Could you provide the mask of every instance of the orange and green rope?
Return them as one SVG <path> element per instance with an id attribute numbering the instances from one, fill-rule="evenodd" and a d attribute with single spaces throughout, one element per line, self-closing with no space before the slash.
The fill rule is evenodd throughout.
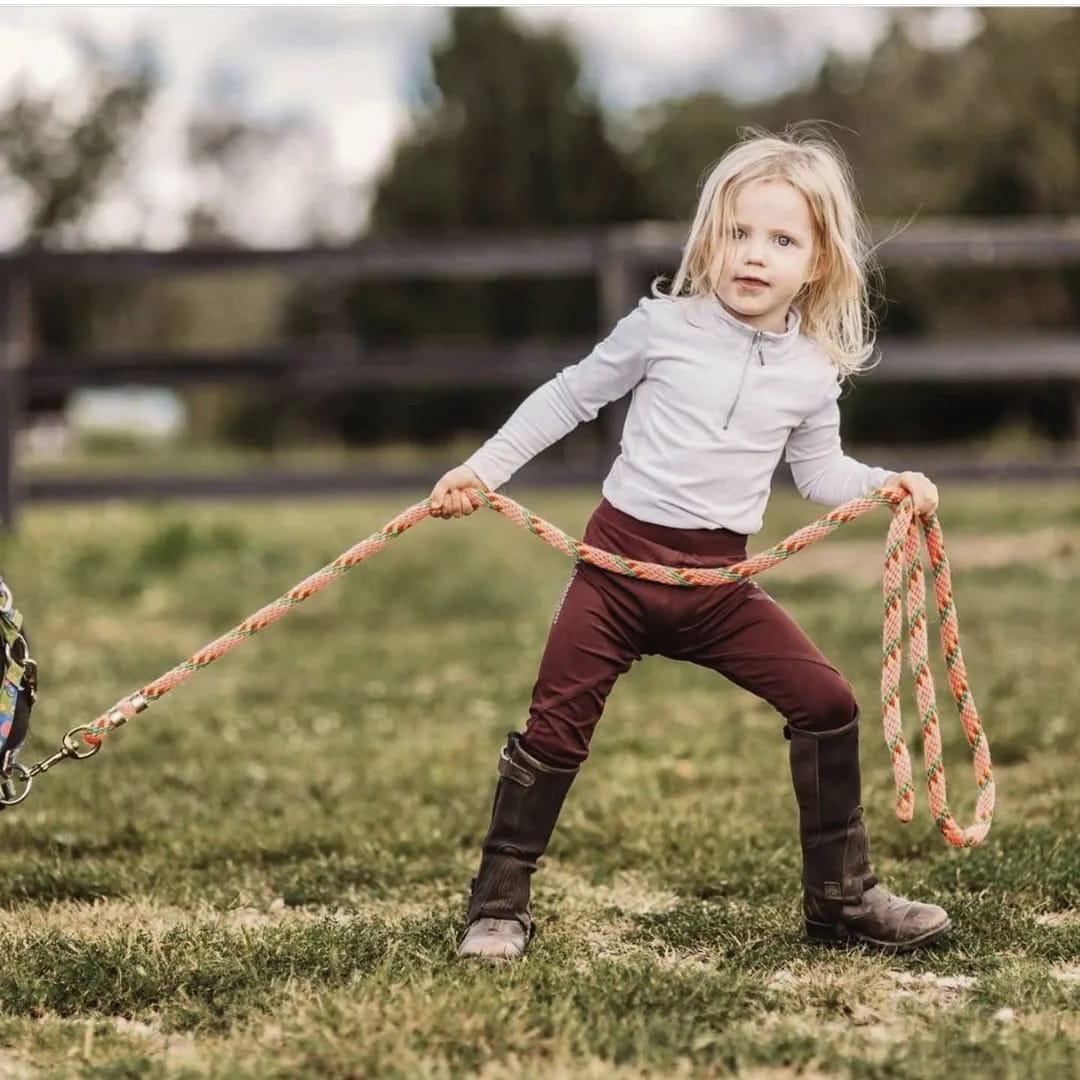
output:
<path id="1" fill-rule="evenodd" d="M 896 815 L 903 823 L 912 820 L 915 791 L 909 754 L 902 732 L 899 688 L 903 631 L 902 595 L 906 586 L 909 651 L 923 736 L 924 762 L 931 814 L 948 843 L 959 848 L 977 845 L 986 837 L 992 822 L 995 792 L 989 748 L 967 679 L 960 647 L 958 623 L 941 526 L 936 516 L 916 517 L 910 496 L 884 489 L 836 508 L 769 549 L 727 568 L 676 568 L 631 559 L 584 544 L 506 496 L 471 488 L 468 494 L 473 506 L 487 506 L 527 529 L 560 552 L 613 573 L 680 587 L 718 587 L 742 581 L 762 572 L 879 507 L 892 507 L 893 515 L 887 537 L 883 577 L 884 600 L 882 694 L 885 739 L 891 758 L 896 788 Z M 97 747 L 112 730 L 270 624 L 430 515 L 430 499 L 424 499 L 401 514 L 174 668 L 128 697 L 81 729 L 83 742 Z M 941 641 L 951 689 L 972 754 L 977 789 L 976 822 L 964 829 L 954 819 L 948 807 L 936 695 L 928 661 L 925 581 L 920 556 L 920 525 L 933 572 Z"/>

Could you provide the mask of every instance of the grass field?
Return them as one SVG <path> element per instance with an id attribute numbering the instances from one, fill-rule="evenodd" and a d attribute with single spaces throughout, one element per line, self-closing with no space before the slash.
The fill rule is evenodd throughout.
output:
<path id="1" fill-rule="evenodd" d="M 42 776 L 28 802 L 1 815 L 0 1077 L 601 1077 L 688 1076 L 926 1078 L 969 1075 L 1053 1080 L 1080 1075 L 1080 795 L 1076 710 L 1080 697 L 1080 492 L 1067 488 L 943 488 L 942 518 L 953 564 L 964 656 L 995 759 L 999 809 L 988 841 L 972 851 L 948 849 L 929 819 L 922 787 L 913 824 L 895 822 L 887 754 L 880 733 L 880 564 L 887 514 L 872 515 L 760 579 L 846 673 L 864 706 L 864 794 L 877 872 L 891 889 L 947 906 L 955 928 L 946 946 L 903 958 L 815 951 L 800 936 L 796 813 L 777 714 L 707 671 L 653 657 L 618 683 L 534 887 L 539 932 L 526 963 L 497 967 L 460 965 L 453 952 L 491 803 L 496 755 L 508 729 L 521 728 L 543 641 L 570 563 L 511 523 L 485 511 L 465 521 L 426 522 L 110 737 L 98 757 Z M 32 509 L 0 557 L 32 632 L 43 684 L 26 762 L 51 753 L 61 734 L 160 674 L 423 495 L 340 502 Z M 939 656 L 935 655 L 952 807 L 964 824 L 971 820 L 975 784 Z M 580 535 L 594 494 L 511 491 L 543 516 Z M 756 551 L 817 516 L 821 509 L 785 493 L 775 496 Z M 903 703 L 916 766 L 922 757 L 909 678 Z"/>

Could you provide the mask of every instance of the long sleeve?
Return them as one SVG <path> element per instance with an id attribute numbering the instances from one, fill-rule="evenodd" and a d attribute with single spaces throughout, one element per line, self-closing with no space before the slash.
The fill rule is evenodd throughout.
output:
<path id="1" fill-rule="evenodd" d="M 620 398 L 641 381 L 645 373 L 649 328 L 648 302 L 642 301 L 635 310 L 620 320 L 610 334 L 585 359 L 564 369 L 529 395 L 499 430 L 464 462 L 491 489 L 498 488 L 531 459 L 574 429 L 579 423 L 592 420 L 604 405 Z"/>
<path id="2" fill-rule="evenodd" d="M 861 463 L 843 453 L 840 438 L 839 383 L 832 383 L 825 403 L 791 432 L 785 450 L 785 459 L 789 464 L 796 487 L 805 498 L 833 507 L 862 496 L 884 485 L 891 471 Z"/>

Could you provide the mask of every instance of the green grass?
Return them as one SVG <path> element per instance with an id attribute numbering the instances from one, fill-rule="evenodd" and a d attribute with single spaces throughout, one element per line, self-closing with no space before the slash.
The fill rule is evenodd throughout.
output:
<path id="1" fill-rule="evenodd" d="M 864 796 L 876 870 L 890 888 L 947 906 L 955 928 L 946 945 L 902 958 L 816 951 L 800 937 L 796 817 L 779 717 L 766 705 L 705 671 L 651 657 L 619 681 L 535 882 L 534 910 L 541 928 L 526 963 L 498 968 L 462 965 L 453 956 L 506 731 L 521 728 L 548 624 L 570 567 L 566 559 L 495 514 L 421 525 L 109 737 L 98 757 L 40 776 L 27 803 L 0 815 L 0 1077 L 605 1077 L 686 1076 L 932 1078 L 961 1074 L 1055 1080 L 1080 1074 L 1080 802 L 1076 780 L 1080 558 L 1080 495 L 1067 487 L 944 488 L 942 493 L 965 660 L 996 763 L 998 814 L 987 842 L 968 852 L 948 848 L 929 819 L 922 788 L 913 824 L 896 823 L 879 704 L 881 589 L 871 581 L 887 524 L 883 511 L 822 542 L 840 556 L 818 573 L 808 552 L 761 578 L 852 681 L 864 709 Z M 360 501 L 32 508 L 0 554 L 41 660 L 41 697 L 25 762 L 50 753 L 67 727 L 88 721 L 389 520 L 423 492 Z M 963 824 L 971 820 L 975 794 L 968 753 L 935 651 L 951 806 Z M 580 536 L 594 494 L 510 491 L 542 515 Z M 821 509 L 779 492 L 755 551 L 818 516 Z M 909 676 L 902 700 L 917 775 L 921 756 Z"/>
<path id="2" fill-rule="evenodd" d="M 307 443 L 269 448 L 247 448 L 224 444 L 145 440 L 121 435 L 85 439 L 60 458 L 45 457 L 24 451 L 19 462 L 20 474 L 29 479 L 94 475 L 119 476 L 142 475 L 210 475 L 235 474 L 263 469 L 308 470 L 376 467 L 389 469 L 430 468 L 434 473 L 441 462 L 464 459 L 477 440 L 460 440 L 429 448 L 405 442 L 368 447 L 347 447 L 338 443 Z"/>

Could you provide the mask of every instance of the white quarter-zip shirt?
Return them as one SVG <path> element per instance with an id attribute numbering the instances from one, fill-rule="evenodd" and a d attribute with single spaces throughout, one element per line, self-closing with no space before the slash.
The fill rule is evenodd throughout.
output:
<path id="1" fill-rule="evenodd" d="M 617 456 L 602 486 L 603 495 L 618 509 L 642 521 L 679 528 L 724 528 L 749 536 L 761 529 L 773 475 L 783 453 L 802 496 L 833 507 L 882 487 L 891 472 L 860 463 L 842 453 L 838 400 L 841 388 L 838 373 L 822 349 L 800 332 L 800 313 L 792 307 L 783 334 L 758 330 L 738 320 L 715 298 L 650 298 L 642 300 L 585 359 L 566 368 L 527 397 L 503 426 L 465 462 L 490 489 L 498 489 L 519 468 L 582 422 L 594 419 L 604 405 L 633 391 Z"/>

